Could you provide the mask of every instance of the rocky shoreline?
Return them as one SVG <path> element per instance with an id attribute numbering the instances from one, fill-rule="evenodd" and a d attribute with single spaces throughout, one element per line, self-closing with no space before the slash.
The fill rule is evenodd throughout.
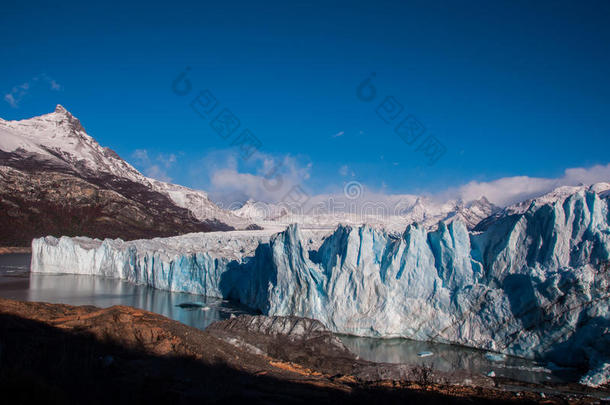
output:
<path id="1" fill-rule="evenodd" d="M 33 252 L 32 251 L 31 247 L 0 247 L 0 255 L 9 254 L 30 254 Z"/>
<path id="2" fill-rule="evenodd" d="M 362 402 L 472 403 L 505 402 L 594 403 L 610 395 L 607 389 L 595 390 L 582 387 L 521 387 L 511 390 L 501 387 L 507 383 L 493 378 L 456 373 L 442 373 L 416 366 L 373 363 L 359 359 L 343 346 L 340 340 L 315 320 L 293 317 L 241 316 L 216 323 L 202 331 L 153 313 L 123 306 L 101 309 L 96 307 L 26 302 L 0 299 L 0 390 L 21 403 L 31 403 L 43 400 L 47 403 L 121 403 L 162 402 L 183 403 L 199 400 L 222 403 L 247 401 L 251 403 Z"/>

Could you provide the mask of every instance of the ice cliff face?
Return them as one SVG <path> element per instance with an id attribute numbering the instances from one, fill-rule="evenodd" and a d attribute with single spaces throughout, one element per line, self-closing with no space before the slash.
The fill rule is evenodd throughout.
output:
<path id="1" fill-rule="evenodd" d="M 594 384 L 605 381 L 610 360 L 610 318 L 608 292 L 610 281 L 610 219 L 608 183 L 590 187 L 579 187 L 531 201 L 517 209 L 507 209 L 485 221 L 478 231 L 470 232 L 459 219 L 449 224 L 440 223 L 434 232 L 412 224 L 399 236 L 366 226 L 356 228 L 340 226 L 330 235 L 307 234 L 294 224 L 275 236 L 260 232 L 200 234 L 148 241 L 93 240 L 84 238 L 44 238 L 33 241 L 32 270 L 40 272 L 68 272 L 106 275 L 165 289 L 236 299 L 269 315 L 297 315 L 318 319 L 333 331 L 368 336 L 397 336 L 465 345 L 525 357 L 546 359 L 563 365 L 586 365 L 593 369 L 583 381 Z"/>

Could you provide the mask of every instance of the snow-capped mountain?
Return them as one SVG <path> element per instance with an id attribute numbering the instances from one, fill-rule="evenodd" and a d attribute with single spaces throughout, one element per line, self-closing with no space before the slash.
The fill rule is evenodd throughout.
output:
<path id="1" fill-rule="evenodd" d="M 15 242 L 19 239 L 28 239 L 31 232 L 38 234 L 35 229 L 37 220 L 45 231 L 54 234 L 61 230 L 69 234 L 79 231 L 89 235 L 88 228 L 95 229 L 91 235 L 137 237 L 168 235 L 196 231 L 248 228 L 248 222 L 217 206 L 209 200 L 204 192 L 148 178 L 143 175 L 109 148 L 100 146 L 85 130 L 79 120 L 58 104 L 54 112 L 29 119 L 14 121 L 0 120 L 0 180 L 2 184 L 3 204 L 5 214 L 10 212 L 13 216 L 0 216 L 0 223 L 14 229 L 14 224 L 24 220 L 28 225 L 16 228 L 23 234 L 7 237 Z M 86 200 L 86 193 L 78 197 L 79 189 L 97 199 L 89 204 L 81 201 L 77 210 L 97 224 L 81 227 L 76 219 L 66 225 L 58 211 L 70 211 L 75 202 L 70 200 L 70 196 Z M 142 229 L 132 232 L 125 229 L 114 232 L 111 218 L 118 216 L 123 224 L 127 221 L 133 226 L 126 213 L 122 216 L 120 206 L 130 206 L 132 202 L 140 217 L 138 221 L 145 221 Z M 58 213 L 53 221 L 58 222 L 55 228 L 52 223 L 45 224 L 44 218 L 35 219 L 48 202 L 50 210 Z M 52 181 L 55 188 L 51 189 L 48 181 Z M 62 191 L 62 184 L 70 188 Z M 44 182 L 47 189 L 40 188 Z M 102 232 L 103 227 L 110 233 Z"/>
<path id="2" fill-rule="evenodd" d="M 469 203 L 456 202 L 455 207 L 443 220 L 443 222 L 448 223 L 458 220 L 464 223 L 469 230 L 473 229 L 478 224 L 483 220 L 498 211 L 500 208 L 488 201 L 486 197 L 481 197 L 480 199 L 468 202 Z"/>
<path id="3" fill-rule="evenodd" d="M 279 204 L 275 204 L 262 202 L 249 199 L 238 209 L 233 210 L 233 214 L 234 214 L 242 218 L 245 218 L 261 222 L 264 221 L 275 221 L 286 216 L 289 213 L 288 208 Z"/>
<path id="4" fill-rule="evenodd" d="M 103 189 L 112 190 L 127 198 L 139 200 L 144 210 L 149 201 L 157 201 L 159 196 L 152 197 L 146 193 L 157 193 L 170 200 L 157 203 L 185 209 L 193 221 L 205 223 L 213 229 L 251 229 L 259 226 L 275 229 L 284 227 L 291 223 L 298 223 L 304 227 L 333 229 L 339 223 L 356 226 L 364 223 L 392 230 L 402 230 L 406 224 L 415 222 L 427 227 L 434 227 L 440 221 L 451 221 L 459 217 L 469 228 L 473 227 L 481 220 L 498 209 L 484 199 L 474 202 L 449 201 L 440 203 L 429 198 L 409 195 L 401 196 L 394 206 L 381 209 L 377 206 L 369 207 L 365 204 L 354 209 L 352 200 L 344 202 L 344 209 L 338 209 L 320 196 L 313 199 L 307 210 L 296 212 L 290 207 L 280 204 L 271 204 L 249 200 L 239 209 L 232 211 L 222 209 L 211 201 L 205 192 L 149 178 L 143 175 L 109 148 L 100 146 L 93 137 L 88 135 L 78 119 L 59 104 L 52 113 L 20 121 L 7 121 L 0 119 L 0 165 L 25 173 L 60 173 L 64 176 L 74 176 Z M 10 173 L 4 169 L 2 178 L 6 180 Z M 35 206 L 34 199 L 29 205 Z M 13 205 L 21 204 L 16 200 Z"/>
<path id="5" fill-rule="evenodd" d="M 207 193 L 179 185 L 160 181 L 155 179 L 147 178 L 153 189 L 169 197 L 177 206 L 188 209 L 192 216 L 196 219 L 202 221 L 211 221 L 226 224 L 235 229 L 259 229 L 252 221 L 236 215 L 229 210 L 222 209 L 208 198 Z"/>
<path id="6" fill-rule="evenodd" d="M 61 105 L 58 105 L 53 113 L 19 121 L 5 121 L 0 118 L 0 150 L 7 152 L 16 152 L 26 156 L 33 156 L 46 160 L 49 164 L 56 163 L 75 170 L 84 177 L 95 176 L 103 173 L 137 182 L 167 196 L 178 206 L 190 210 L 197 220 L 216 220 L 238 228 L 245 223 L 227 211 L 221 209 L 209 200 L 205 192 L 145 177 L 138 171 L 109 148 L 100 146 L 93 138 L 86 133 L 80 122 Z"/>
<path id="7" fill-rule="evenodd" d="M 466 202 L 459 200 L 451 200 L 443 202 L 439 202 L 427 197 L 408 195 L 395 197 L 396 201 L 391 203 L 377 203 L 337 201 L 336 196 L 322 197 L 313 197 L 306 207 L 300 207 L 296 209 L 286 204 L 273 204 L 249 200 L 241 207 L 233 211 L 235 215 L 252 221 L 264 227 L 284 227 L 292 223 L 296 223 L 306 228 L 324 228 L 333 229 L 338 224 L 356 226 L 366 224 L 392 231 L 402 231 L 407 224 L 416 223 L 427 228 L 434 228 L 441 222 L 450 223 L 459 218 L 471 230 L 482 220 L 497 212 L 500 208 L 491 203 L 484 197 L 478 200 Z M 334 204 L 328 202 L 332 200 Z"/>

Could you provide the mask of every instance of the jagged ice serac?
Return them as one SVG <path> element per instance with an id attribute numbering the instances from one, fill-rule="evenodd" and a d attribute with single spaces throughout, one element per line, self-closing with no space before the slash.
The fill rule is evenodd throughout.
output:
<path id="1" fill-rule="evenodd" d="M 333 331 L 363 336 L 398 337 L 463 345 L 523 357 L 540 359 L 560 365 L 586 367 L 581 382 L 595 386 L 609 382 L 610 371 L 610 319 L 608 290 L 610 279 L 610 184 L 599 183 L 592 186 L 563 187 L 541 197 L 508 207 L 482 221 L 471 231 L 458 219 L 450 223 L 441 222 L 431 228 L 411 223 L 401 234 L 370 226 L 339 226 L 331 233 L 305 229 L 295 224 L 278 233 L 267 231 L 244 231 L 192 234 L 169 238 L 134 241 L 47 237 L 33 240 L 32 271 L 44 273 L 70 273 L 108 276 L 167 290 L 192 293 L 237 300 L 268 315 L 294 315 L 318 319 Z"/>

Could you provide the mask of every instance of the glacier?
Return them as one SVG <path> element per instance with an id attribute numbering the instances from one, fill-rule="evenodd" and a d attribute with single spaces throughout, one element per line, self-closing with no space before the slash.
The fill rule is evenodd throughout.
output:
<path id="1" fill-rule="evenodd" d="M 504 210 L 483 221 L 471 232 L 460 219 L 447 224 L 441 221 L 435 230 L 411 223 L 401 234 L 366 225 L 355 227 L 340 225 L 330 233 L 305 229 L 295 224 L 276 234 L 265 231 L 243 231 L 184 235 L 179 237 L 133 241 L 44 237 L 32 242 L 32 272 L 91 274 L 113 277 L 162 289 L 237 300 L 268 315 L 294 315 L 318 319 L 333 331 L 361 336 L 396 337 L 463 345 L 520 357 L 545 360 L 559 365 L 583 367 L 590 371 L 580 381 L 593 386 L 609 382 L 610 360 L 610 318 L 608 290 L 610 278 L 610 184 L 601 183 L 590 187 L 563 187 L 550 194 Z"/>

